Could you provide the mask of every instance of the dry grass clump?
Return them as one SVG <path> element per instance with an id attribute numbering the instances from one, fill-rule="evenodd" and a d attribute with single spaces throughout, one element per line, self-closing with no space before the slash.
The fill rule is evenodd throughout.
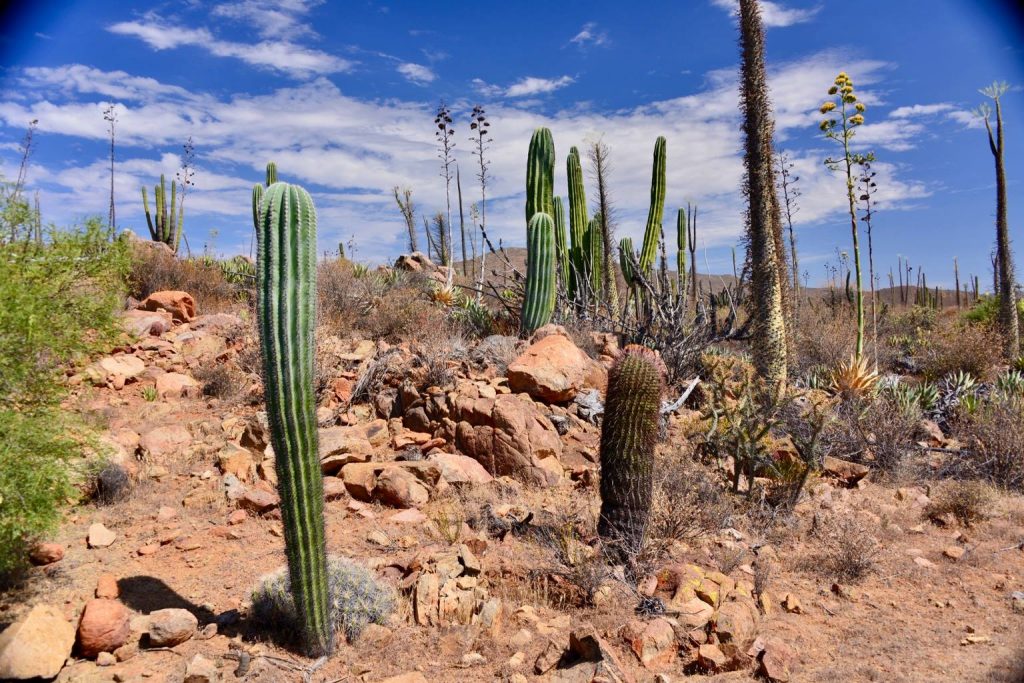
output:
<path id="1" fill-rule="evenodd" d="M 1001 361 L 1000 354 L 1001 347 L 997 335 L 987 326 L 961 323 L 954 321 L 941 320 L 937 327 L 925 335 L 920 335 L 916 343 L 914 357 L 924 377 L 931 381 L 936 381 L 952 373 L 963 372 L 971 374 L 974 378 L 985 379 L 991 377 L 994 369 Z"/>
<path id="2" fill-rule="evenodd" d="M 925 513 L 929 518 L 935 520 L 951 514 L 959 523 L 966 527 L 970 527 L 991 517 L 997 497 L 989 486 L 979 481 L 952 481 L 946 483 L 933 495 Z"/>
<path id="3" fill-rule="evenodd" d="M 188 292 L 195 299 L 198 312 L 202 314 L 229 312 L 237 308 L 240 294 L 246 288 L 226 281 L 222 270 L 215 261 L 197 258 L 179 259 L 163 250 L 151 248 L 136 248 L 133 253 L 129 278 L 129 294 L 138 299 L 143 299 L 156 291 L 177 290 Z"/>
<path id="4" fill-rule="evenodd" d="M 868 464 L 886 474 L 899 476 L 915 446 L 914 434 L 921 416 L 919 410 L 902 408 L 890 396 L 882 394 L 870 400 L 846 402 L 839 405 L 836 420 L 829 424 L 822 436 L 822 449 L 824 454 L 843 459 Z"/>
<path id="5" fill-rule="evenodd" d="M 1024 491 L 1024 405 L 1018 400 L 993 400 L 982 403 L 973 414 L 966 414 L 954 423 L 953 434 L 964 444 L 965 449 L 947 462 L 945 469 L 955 476 L 982 479 L 1011 490 Z"/>
<path id="6" fill-rule="evenodd" d="M 856 337 L 856 325 L 853 315 L 843 307 L 834 310 L 824 304 L 808 305 L 801 308 L 794 334 L 795 340 L 793 347 L 795 352 L 791 361 L 790 372 L 794 377 L 805 376 L 816 366 L 833 368 L 850 358 L 854 350 L 854 341 Z"/>
<path id="7" fill-rule="evenodd" d="M 870 531 L 863 520 L 852 514 L 835 514 L 823 519 L 817 519 L 813 533 L 821 545 L 821 553 L 817 560 L 817 565 L 829 576 L 837 580 L 853 582 L 863 579 L 876 570 L 881 548 L 879 542 Z"/>
<path id="8" fill-rule="evenodd" d="M 239 373 L 225 364 L 216 364 L 198 368 L 193 373 L 196 380 L 200 382 L 203 395 L 224 400 L 236 397 L 241 391 L 244 386 L 244 380 Z"/>

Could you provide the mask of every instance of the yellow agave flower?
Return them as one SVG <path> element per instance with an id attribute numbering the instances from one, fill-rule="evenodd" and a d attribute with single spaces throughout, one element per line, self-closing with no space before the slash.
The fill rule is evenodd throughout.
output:
<path id="1" fill-rule="evenodd" d="M 859 102 L 855 104 L 856 111 L 860 112 L 864 112 L 866 108 L 864 104 Z"/>
<path id="2" fill-rule="evenodd" d="M 861 114 L 857 114 L 851 117 L 850 117 L 849 121 L 851 125 L 860 125 L 864 123 L 864 118 Z"/>
<path id="3" fill-rule="evenodd" d="M 835 102 L 829 101 L 823 103 L 819 109 L 821 114 L 826 114 L 836 108 Z"/>

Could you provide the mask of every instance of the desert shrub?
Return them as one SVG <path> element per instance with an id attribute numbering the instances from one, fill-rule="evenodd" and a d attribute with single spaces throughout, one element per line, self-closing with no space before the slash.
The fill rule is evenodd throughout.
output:
<path id="1" fill-rule="evenodd" d="M 577 607 L 592 606 L 603 586 L 613 578 L 612 569 L 599 547 L 593 547 L 585 541 L 593 537 L 597 525 L 593 515 L 578 507 L 567 510 L 557 510 L 547 523 L 538 524 L 532 531 L 546 557 L 535 569 L 533 573 L 543 580 L 553 579 L 553 587 L 547 591 L 548 600 L 556 607 Z"/>
<path id="2" fill-rule="evenodd" d="M 100 505 L 109 505 L 123 500 L 128 497 L 131 490 L 131 478 L 127 470 L 122 466 L 116 463 L 106 462 L 102 460 L 96 461 L 99 466 L 95 468 L 95 473 L 90 479 L 93 500 Z"/>
<path id="3" fill-rule="evenodd" d="M 481 340 L 469 353 L 470 361 L 480 369 L 492 366 L 496 369 L 497 375 L 502 376 L 506 374 L 508 365 L 512 363 L 520 354 L 521 350 L 519 340 L 513 336 L 491 335 Z"/>
<path id="4" fill-rule="evenodd" d="M 846 581 L 857 581 L 872 573 L 876 568 L 881 548 L 879 542 L 869 531 L 862 520 L 851 514 L 837 514 L 819 521 L 814 533 L 821 545 L 821 555 L 817 560 L 818 566 L 833 578 Z"/>
<path id="5" fill-rule="evenodd" d="M 731 525 L 735 510 L 731 500 L 714 476 L 698 463 L 691 460 L 681 452 L 659 458 L 656 469 L 659 475 L 655 482 L 651 517 L 647 533 L 648 554 L 655 560 L 667 555 L 672 545 L 678 542 L 690 543 Z"/>
<path id="6" fill-rule="evenodd" d="M 998 322 L 999 306 L 1000 299 L 998 295 L 988 295 L 982 297 L 967 311 L 962 314 L 963 319 L 972 323 L 988 326 L 994 325 Z M 1018 300 L 1017 305 L 1018 316 L 1019 320 L 1024 321 L 1024 300 Z"/>
<path id="7" fill-rule="evenodd" d="M 23 560 L 25 544 L 55 527 L 59 517 L 59 506 L 73 493 L 76 476 L 70 464 L 84 453 L 89 431 L 79 424 L 70 427 L 58 404 L 65 391 L 62 381 L 64 370 L 90 353 L 109 348 L 120 333 L 116 313 L 123 304 L 124 280 L 128 265 L 126 245 L 94 218 L 81 227 L 66 231 L 50 230 L 43 243 L 29 241 L 0 242 L 0 347 L 0 575 L 16 569 Z"/>
<path id="8" fill-rule="evenodd" d="M 333 556 L 328 558 L 328 584 L 330 617 L 336 629 L 344 633 L 350 642 L 356 640 L 369 623 L 384 624 L 396 606 L 396 597 L 392 590 L 378 581 L 369 570 L 345 558 Z M 290 580 L 287 568 L 282 568 L 262 578 L 252 595 L 252 613 L 257 622 L 269 629 L 279 638 L 286 641 L 297 632 L 297 617 L 290 587 Z"/>
<path id="9" fill-rule="evenodd" d="M 944 468 L 946 473 L 965 478 L 981 479 L 1012 490 L 1024 491 L 1024 402 L 1017 400 L 1002 400 L 998 398 L 981 402 L 972 413 L 962 413 L 953 424 L 953 435 L 966 446 L 961 452 L 948 458 Z"/>
<path id="10" fill-rule="evenodd" d="M 931 501 L 924 512 L 932 520 L 950 514 L 962 525 L 969 527 L 990 517 L 995 500 L 994 493 L 988 485 L 979 481 L 951 481 L 943 484 L 931 497 Z"/>
<path id="11" fill-rule="evenodd" d="M 215 364 L 198 368 L 194 372 L 195 379 L 200 382 L 203 395 L 223 399 L 228 399 L 237 395 L 242 387 L 242 378 L 226 364 Z"/>
<path id="12" fill-rule="evenodd" d="M 795 376 L 805 376 L 818 365 L 830 369 L 849 359 L 853 353 L 856 335 L 856 324 L 852 315 L 844 308 L 835 310 L 823 304 L 802 306 L 796 325 L 793 348 L 795 353 L 789 371 Z"/>
<path id="13" fill-rule="evenodd" d="M 438 329 L 446 323 L 446 314 L 443 308 L 431 302 L 420 288 L 411 286 L 402 286 L 388 289 L 379 299 L 375 300 L 359 326 L 373 339 L 382 339 L 394 343 L 418 339 L 425 330 Z"/>
<path id="14" fill-rule="evenodd" d="M 941 325 L 925 336 L 920 336 L 915 346 L 914 356 L 922 374 L 929 380 L 936 381 L 948 375 L 960 372 L 970 373 L 975 378 L 984 379 L 990 377 L 993 369 L 1001 360 L 1001 348 L 998 338 L 990 327 L 982 325 L 954 324 Z"/>
<path id="15" fill-rule="evenodd" d="M 255 281 L 245 280 L 234 284 L 225 279 L 224 271 L 216 260 L 208 257 L 179 259 L 166 250 L 146 245 L 135 245 L 132 250 L 131 269 L 129 279 L 129 294 L 138 299 L 143 299 L 154 292 L 166 290 L 178 290 L 187 292 L 195 299 L 197 311 L 203 314 L 232 311 L 255 290 Z"/>
<path id="16" fill-rule="evenodd" d="M 439 328 L 427 329 L 421 332 L 420 341 L 413 346 L 416 356 L 416 363 L 425 370 L 423 381 L 426 386 L 446 387 L 454 381 L 455 375 L 453 366 L 467 355 L 467 343 L 461 332 L 446 325 Z"/>
<path id="17" fill-rule="evenodd" d="M 920 410 L 913 406 L 904 406 L 890 394 L 882 394 L 871 400 L 842 403 L 837 410 L 837 419 L 828 426 L 822 437 L 824 453 L 838 458 L 872 465 L 882 473 L 897 474 L 905 462 L 907 455 L 915 448 L 915 432 L 921 416 Z"/>

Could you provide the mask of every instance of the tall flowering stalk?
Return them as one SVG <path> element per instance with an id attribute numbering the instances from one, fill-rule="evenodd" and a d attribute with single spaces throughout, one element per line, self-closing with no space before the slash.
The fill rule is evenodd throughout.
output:
<path id="1" fill-rule="evenodd" d="M 819 127 L 826 137 L 835 141 L 842 146 L 843 156 L 837 159 L 830 157 L 825 160 L 825 164 L 832 170 L 841 170 L 845 172 L 849 214 L 853 245 L 853 253 L 856 282 L 856 298 L 857 332 L 854 358 L 859 361 L 863 353 L 865 319 L 863 295 L 862 275 L 856 206 L 855 183 L 853 169 L 857 157 L 851 151 L 851 141 L 855 134 L 856 128 L 864 123 L 865 104 L 857 101 L 852 80 L 845 72 L 840 72 L 828 92 L 830 98 L 823 103 L 819 110 L 821 114 L 827 117 L 821 121 Z"/>

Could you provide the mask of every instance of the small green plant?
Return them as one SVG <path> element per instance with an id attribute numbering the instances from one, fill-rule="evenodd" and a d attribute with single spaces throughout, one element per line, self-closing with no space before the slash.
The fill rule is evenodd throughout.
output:
<path id="1" fill-rule="evenodd" d="M 142 396 L 144 400 L 148 402 L 152 402 L 156 401 L 157 397 L 157 391 L 156 386 L 148 385 L 142 388 Z"/>
<path id="2" fill-rule="evenodd" d="M 327 563 L 328 606 L 329 616 L 334 628 L 344 633 L 350 642 L 355 641 L 369 624 L 384 624 L 395 608 L 396 598 L 392 590 L 378 581 L 369 570 L 345 558 L 331 556 Z M 262 578 L 252 595 L 252 612 L 256 621 L 287 639 L 301 625 L 292 596 L 292 589 L 288 569 L 284 567 Z"/>
<path id="3" fill-rule="evenodd" d="M 1024 396 L 1024 372 L 1014 369 L 1005 372 L 997 378 L 995 385 L 997 395 L 1004 400 L 1016 400 Z"/>

